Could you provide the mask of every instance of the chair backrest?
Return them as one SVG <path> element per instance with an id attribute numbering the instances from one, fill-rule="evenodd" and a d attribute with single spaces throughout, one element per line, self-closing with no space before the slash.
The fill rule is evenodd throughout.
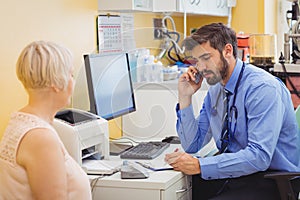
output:
<path id="1" fill-rule="evenodd" d="M 296 116 L 296 119 L 298 124 L 299 130 L 300 128 L 300 105 L 296 108 L 295 112 Z"/>

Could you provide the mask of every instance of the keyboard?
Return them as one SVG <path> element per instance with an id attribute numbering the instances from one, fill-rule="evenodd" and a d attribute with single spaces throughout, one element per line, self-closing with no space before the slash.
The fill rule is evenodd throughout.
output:
<path id="1" fill-rule="evenodd" d="M 125 159 L 148 159 L 148 160 L 156 158 L 158 156 L 171 145 L 169 144 L 171 143 L 161 142 L 157 141 L 159 142 L 142 142 L 135 146 L 124 152 L 120 155 L 120 158 Z"/>

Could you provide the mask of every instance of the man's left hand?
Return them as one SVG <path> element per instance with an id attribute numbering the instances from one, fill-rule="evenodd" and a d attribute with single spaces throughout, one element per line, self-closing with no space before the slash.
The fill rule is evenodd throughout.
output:
<path id="1" fill-rule="evenodd" d="M 200 174 L 201 171 L 200 168 L 199 160 L 184 152 L 172 152 L 174 153 L 166 154 L 165 157 L 165 161 L 174 168 L 174 170 L 183 172 L 184 173 L 188 175 Z"/>

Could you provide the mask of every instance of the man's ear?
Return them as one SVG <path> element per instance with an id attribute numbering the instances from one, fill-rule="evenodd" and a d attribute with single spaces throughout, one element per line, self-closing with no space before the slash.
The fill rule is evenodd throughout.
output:
<path id="1" fill-rule="evenodd" d="M 231 44 L 226 44 L 223 51 L 223 56 L 226 58 L 228 58 L 232 56 L 233 54 L 233 48 Z"/>

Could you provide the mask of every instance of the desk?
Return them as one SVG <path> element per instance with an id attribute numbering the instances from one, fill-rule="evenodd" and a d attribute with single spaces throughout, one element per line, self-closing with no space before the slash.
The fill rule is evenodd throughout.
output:
<path id="1" fill-rule="evenodd" d="M 108 200 L 192 200 L 192 182 L 191 177 L 185 175 L 180 172 L 169 170 L 171 171 L 166 171 L 150 172 L 149 178 L 145 179 L 121 179 L 120 172 L 118 172 L 110 176 L 106 176 L 95 181 L 92 190 L 93 200 L 101 200 L 99 199 Z M 173 144 L 167 150 L 155 159 L 150 161 L 156 164 L 163 161 L 165 153 L 175 150 Z M 121 159 L 118 157 L 111 157 L 111 159 Z M 95 176 L 91 176 L 91 178 L 95 178 Z"/>

